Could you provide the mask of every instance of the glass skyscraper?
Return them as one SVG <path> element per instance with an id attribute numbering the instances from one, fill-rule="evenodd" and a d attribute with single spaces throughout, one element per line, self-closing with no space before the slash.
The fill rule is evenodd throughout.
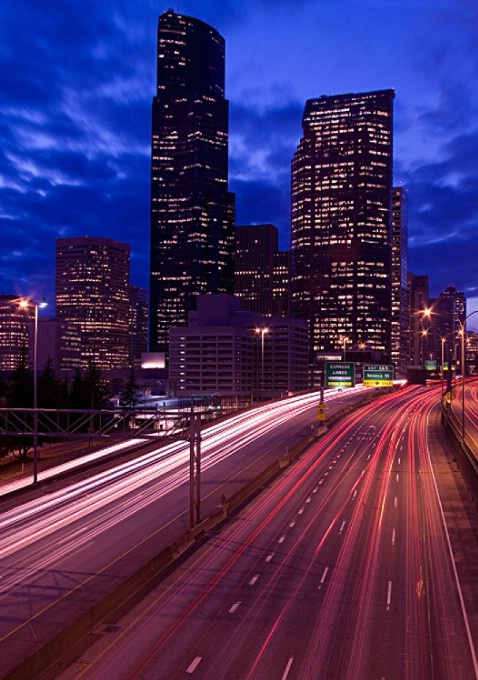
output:
<path id="1" fill-rule="evenodd" d="M 313 367 L 319 354 L 363 345 L 382 352 L 384 358 L 390 359 L 391 341 L 391 260 L 392 238 L 392 171 L 393 89 L 365 93 L 327 96 L 307 101 L 303 118 L 303 135 L 292 162 L 292 315 L 310 321 L 310 360 Z"/>
<path id="2" fill-rule="evenodd" d="M 157 40 L 157 92 L 152 105 L 151 225 L 150 274 L 150 350 L 168 352 L 169 327 L 186 324 L 188 311 L 195 308 L 197 295 L 209 293 L 232 293 L 234 282 L 234 195 L 228 191 L 228 101 L 224 98 L 225 56 L 225 42 L 217 31 L 203 22 L 168 10 L 159 17 Z"/>

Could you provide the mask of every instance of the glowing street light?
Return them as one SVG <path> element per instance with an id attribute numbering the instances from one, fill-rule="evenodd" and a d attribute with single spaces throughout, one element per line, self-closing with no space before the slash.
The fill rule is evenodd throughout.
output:
<path id="1" fill-rule="evenodd" d="M 264 392 L 264 341 L 265 335 L 271 330 L 267 327 L 255 327 L 255 333 L 261 335 L 261 391 Z"/>
<path id="2" fill-rule="evenodd" d="M 33 434 L 33 483 L 37 483 L 38 479 L 38 400 L 37 377 L 37 359 L 38 337 L 38 309 L 48 306 L 44 299 L 36 300 L 25 298 L 21 298 L 12 302 L 18 302 L 19 307 L 23 309 L 27 309 L 33 306 L 34 310 L 33 360 L 33 415 L 34 419 Z"/>

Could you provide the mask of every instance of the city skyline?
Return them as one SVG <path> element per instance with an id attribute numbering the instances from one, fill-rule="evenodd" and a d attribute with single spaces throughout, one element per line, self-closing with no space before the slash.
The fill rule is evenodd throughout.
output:
<path id="1" fill-rule="evenodd" d="M 477 10 L 468 2 L 440 2 L 406 3 L 353 0 L 341 4 L 279 1 L 262 0 L 251 4 L 186 1 L 175 10 L 211 24 L 226 39 L 226 96 L 230 102 L 230 190 L 236 193 L 236 224 L 273 223 L 280 229 L 282 249 L 289 246 L 290 164 L 301 135 L 301 120 L 306 98 L 390 88 L 396 89 L 394 185 L 404 185 L 409 195 L 409 269 L 415 274 L 428 276 L 433 297 L 452 284 L 466 294 L 469 312 L 478 306 L 477 282 L 473 278 L 478 247 L 476 243 L 476 126 L 474 119 L 478 96 L 474 75 L 478 54 L 476 35 Z M 132 283 L 148 288 L 151 100 L 155 79 L 155 36 L 158 17 L 167 7 L 138 1 L 133 10 L 128 2 L 83 3 L 80 7 L 68 1 L 43 8 L 30 1 L 0 8 L 4 68 L 2 72 L 2 156 L 0 162 L 0 212 L 3 246 L 0 258 L 0 292 L 49 297 L 53 302 L 55 238 L 97 235 L 131 243 Z"/>

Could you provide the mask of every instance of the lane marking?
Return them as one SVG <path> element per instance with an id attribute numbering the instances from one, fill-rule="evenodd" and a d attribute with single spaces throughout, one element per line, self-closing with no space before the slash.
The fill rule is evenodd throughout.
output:
<path id="1" fill-rule="evenodd" d="M 352 496 L 352 500 L 355 500 L 358 490 L 356 488 Z"/>
<path id="2" fill-rule="evenodd" d="M 392 581 L 389 581 L 388 583 L 387 598 L 387 605 L 386 609 L 389 610 L 390 608 L 391 601 L 392 585 Z"/>
<path id="3" fill-rule="evenodd" d="M 401 463 L 401 459 L 399 456 L 398 461 L 399 466 Z"/>
<path id="4" fill-rule="evenodd" d="M 276 553 L 272 553 L 268 555 L 265 559 L 266 562 L 270 562 L 274 556 L 275 554 Z"/>
<path id="5" fill-rule="evenodd" d="M 286 537 L 285 535 L 282 535 L 278 541 L 278 543 L 283 543 Z"/>
<path id="6" fill-rule="evenodd" d="M 320 581 L 320 584 L 318 588 L 320 589 L 323 584 L 325 581 L 327 573 L 328 573 L 329 567 L 325 567 L 322 577 Z"/>
<path id="7" fill-rule="evenodd" d="M 282 676 L 281 680 L 287 680 L 288 675 L 294 659 L 291 657 L 288 662 L 286 666 L 285 670 Z"/>
<path id="8" fill-rule="evenodd" d="M 346 521 L 343 521 L 339 531 L 339 534 L 342 534 L 344 528 L 346 524 Z"/>
<path id="9" fill-rule="evenodd" d="M 303 514 L 304 510 L 304 507 L 302 507 L 298 512 L 299 515 Z"/>
<path id="10" fill-rule="evenodd" d="M 313 489 L 313 493 L 316 493 L 318 491 L 318 487 L 316 487 Z"/>
<path id="11" fill-rule="evenodd" d="M 259 574 L 255 574 L 257 575 L 253 576 L 249 582 L 249 585 L 254 585 L 257 581 L 259 577 Z"/>
<path id="12" fill-rule="evenodd" d="M 289 524 L 289 528 L 293 528 L 295 525 L 295 521 L 293 521 Z"/>
<path id="13" fill-rule="evenodd" d="M 189 674 L 195 673 L 194 672 L 201 661 L 202 659 L 202 657 L 196 657 L 187 669 L 186 672 Z"/>
<path id="14" fill-rule="evenodd" d="M 239 601 L 235 603 L 230 607 L 229 613 L 235 613 L 241 604 L 241 602 Z"/>
<path id="15" fill-rule="evenodd" d="M 396 481 L 399 482 L 399 474 L 397 474 L 396 477 Z"/>
<path id="16" fill-rule="evenodd" d="M 306 503 L 310 503 L 311 501 L 311 497 L 309 497 L 306 499 Z"/>
<path id="17" fill-rule="evenodd" d="M 395 545 L 396 532 L 395 527 L 392 531 L 392 545 Z"/>
<path id="18" fill-rule="evenodd" d="M 394 507 L 397 508 L 398 503 L 398 499 L 396 496 L 394 499 Z"/>
<path id="19" fill-rule="evenodd" d="M 319 485 L 323 484 L 324 480 L 322 478 L 319 482 Z"/>

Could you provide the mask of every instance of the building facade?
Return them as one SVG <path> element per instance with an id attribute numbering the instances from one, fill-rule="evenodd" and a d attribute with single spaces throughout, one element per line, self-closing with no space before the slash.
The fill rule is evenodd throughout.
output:
<path id="1" fill-rule="evenodd" d="M 228 190 L 228 103 L 224 95 L 225 65 L 225 41 L 216 30 L 201 21 L 168 10 L 159 17 L 157 37 L 157 90 L 152 106 L 151 222 L 150 243 L 150 351 L 168 352 L 170 326 L 186 325 L 189 311 L 195 308 L 197 295 L 209 293 L 232 293 L 234 282 L 234 196 Z"/>
<path id="2" fill-rule="evenodd" d="M 78 325 L 81 330 L 82 352 L 82 368 L 86 368 L 91 362 L 100 370 L 127 368 L 130 364 L 130 246 L 109 238 L 91 237 L 79 238 L 62 238 L 56 240 L 56 320 Z"/>
<path id="3" fill-rule="evenodd" d="M 130 363 L 132 367 L 141 368 L 142 355 L 147 352 L 148 334 L 148 290 L 135 286 L 130 286 L 130 338 L 131 342 L 130 347 L 131 352 Z"/>
<path id="4" fill-rule="evenodd" d="M 312 376 L 315 372 L 315 357 L 320 353 L 339 350 L 345 341 L 354 348 L 363 343 L 382 352 L 384 359 L 389 359 L 391 347 L 391 256 L 392 234 L 393 89 L 374 92 L 321 97 L 307 101 L 303 117 L 303 135 L 292 162 L 292 215 L 291 222 L 292 282 L 291 314 L 309 321 L 310 327 L 310 357 Z"/>
<path id="5" fill-rule="evenodd" d="M 431 319 L 427 311 L 430 310 L 429 281 L 429 277 L 424 275 L 415 275 L 408 271 L 407 278 L 409 321 L 409 332 L 408 349 L 409 353 L 407 363 L 408 367 L 425 368 L 425 361 L 432 358 L 431 353 Z"/>
<path id="6" fill-rule="evenodd" d="M 18 303 L 19 299 L 17 295 L 0 295 L 0 373 L 9 373 L 15 370 L 19 365 L 22 357 L 26 357 L 28 363 L 29 349 L 30 345 L 29 338 L 29 325 L 33 324 L 34 314 L 34 306 L 20 307 Z"/>
<path id="7" fill-rule="evenodd" d="M 241 298 L 243 308 L 270 316 L 289 316 L 289 308 L 290 253 L 278 251 L 278 228 L 271 224 L 236 226 L 235 263 L 235 280 L 234 287 L 235 295 Z"/>
<path id="8" fill-rule="evenodd" d="M 307 360 L 308 356 L 308 326 L 306 322 L 295 319 L 281 317 L 277 318 L 266 317 L 256 312 L 242 311 L 240 298 L 228 295 L 207 295 L 198 297 L 197 310 L 190 313 L 188 327 L 172 327 L 170 333 L 170 388 L 175 395 L 200 395 L 215 394 L 257 400 L 270 399 L 306 389 L 308 384 Z"/>
<path id="9" fill-rule="evenodd" d="M 391 329 L 391 360 L 398 374 L 405 374 L 408 354 L 409 333 L 408 328 L 409 321 L 407 284 L 408 262 L 408 197 L 404 187 L 394 187 L 392 194 L 393 203 L 392 216 L 392 285 L 391 290 L 392 306 Z"/>

